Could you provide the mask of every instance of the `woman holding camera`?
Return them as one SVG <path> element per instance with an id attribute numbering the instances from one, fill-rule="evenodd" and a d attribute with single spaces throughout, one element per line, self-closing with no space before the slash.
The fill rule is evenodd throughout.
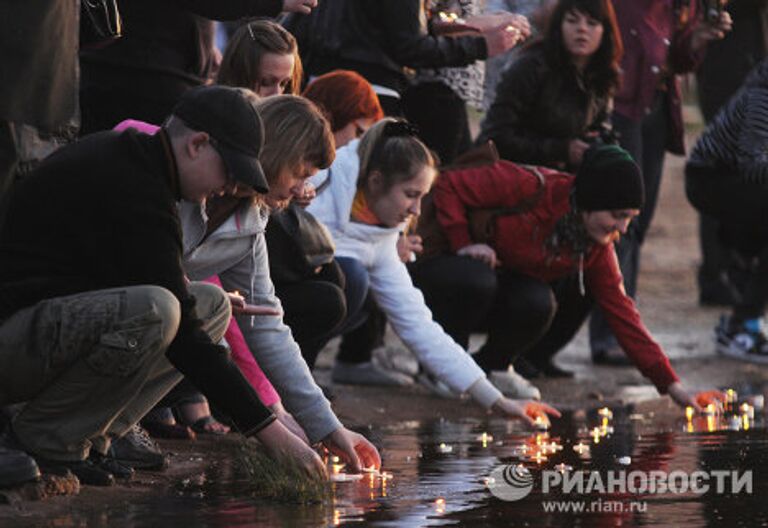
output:
<path id="1" fill-rule="evenodd" d="M 619 73 L 618 62 L 622 53 L 622 46 L 612 5 L 609 0 L 560 0 L 554 10 L 545 38 L 530 46 L 505 73 L 497 91 L 497 96 L 482 126 L 479 142 L 494 140 L 502 158 L 518 162 L 564 168 L 575 168 L 580 164 L 583 153 L 591 143 L 610 131 L 609 119 L 612 96 L 618 85 Z"/>

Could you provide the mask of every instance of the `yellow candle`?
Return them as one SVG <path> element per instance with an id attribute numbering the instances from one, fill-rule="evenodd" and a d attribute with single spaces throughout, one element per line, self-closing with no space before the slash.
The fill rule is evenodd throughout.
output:
<path id="1" fill-rule="evenodd" d="M 687 406 L 685 410 L 686 417 L 688 421 L 691 421 L 695 413 L 695 409 L 691 406 Z"/>

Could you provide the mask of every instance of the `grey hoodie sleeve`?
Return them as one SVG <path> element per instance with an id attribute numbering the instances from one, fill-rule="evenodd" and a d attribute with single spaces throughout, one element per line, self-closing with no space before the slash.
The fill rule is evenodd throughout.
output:
<path id="1" fill-rule="evenodd" d="M 241 316 L 236 319 L 248 345 L 258 363 L 280 395 L 284 405 L 304 429 L 312 443 L 318 442 L 342 425 L 321 390 L 316 384 L 295 340 L 289 328 L 285 325 L 281 316 Z M 273 307 L 283 311 L 280 302 L 275 295 L 274 287 L 270 278 L 266 243 L 263 234 L 255 235 L 252 254 L 219 275 L 225 290 L 243 292 L 250 304 Z"/>

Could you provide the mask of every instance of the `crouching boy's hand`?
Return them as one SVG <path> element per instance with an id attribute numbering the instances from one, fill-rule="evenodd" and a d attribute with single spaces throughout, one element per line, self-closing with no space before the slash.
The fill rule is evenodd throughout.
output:
<path id="1" fill-rule="evenodd" d="M 529 426 L 533 427 L 537 425 L 536 418 L 539 415 L 549 423 L 548 415 L 559 418 L 561 414 L 558 410 L 544 403 L 524 400 L 513 400 L 502 396 L 493 406 L 492 410 L 510 418 L 521 419 L 526 422 Z"/>
<path id="2" fill-rule="evenodd" d="M 327 468 L 317 453 L 305 442 L 286 428 L 279 420 L 275 420 L 269 425 L 261 430 L 255 435 L 265 447 L 272 458 L 280 462 L 293 463 L 302 468 L 309 476 L 324 479 L 328 479 Z"/>
<path id="3" fill-rule="evenodd" d="M 361 472 L 364 468 L 371 468 L 380 469 L 381 463 L 381 459 L 376 447 L 360 434 L 351 431 L 341 426 L 322 440 L 322 444 L 333 454 L 338 456 L 351 468 L 351 472 L 357 473 Z"/>

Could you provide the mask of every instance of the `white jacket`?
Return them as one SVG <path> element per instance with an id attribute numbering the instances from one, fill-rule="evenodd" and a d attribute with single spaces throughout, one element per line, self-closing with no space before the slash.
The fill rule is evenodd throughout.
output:
<path id="1" fill-rule="evenodd" d="M 320 191 L 307 210 L 328 227 L 336 245 L 336 256 L 358 259 L 368 269 L 371 290 L 378 305 L 385 313 L 396 334 L 417 356 L 421 364 L 435 376 L 459 393 L 469 392 L 475 400 L 488 409 L 503 395 L 489 381 L 468 353 L 460 346 L 434 321 L 421 292 L 413 284 L 406 267 L 399 258 L 396 246 L 400 228 L 384 228 L 350 221 L 350 213 L 357 186 L 359 163 L 357 148 L 359 141 L 355 140 L 337 151 L 336 159 L 331 167 L 315 175 L 311 181 Z"/>
<path id="2" fill-rule="evenodd" d="M 183 201 L 178 208 L 183 234 L 183 266 L 190 279 L 198 281 L 218 274 L 225 291 L 238 291 L 252 304 L 272 307 L 283 311 L 280 302 L 276 296 L 270 276 L 266 242 L 264 235 L 268 214 L 256 206 L 246 205 L 237 210 L 214 232 L 203 241 L 207 222 L 204 210 L 200 205 Z M 272 316 L 242 317 L 236 318 L 248 345 L 256 360 L 280 395 L 286 408 L 297 420 L 314 444 L 342 425 L 332 410 L 321 390 L 316 384 L 295 340 L 281 317 Z"/>

